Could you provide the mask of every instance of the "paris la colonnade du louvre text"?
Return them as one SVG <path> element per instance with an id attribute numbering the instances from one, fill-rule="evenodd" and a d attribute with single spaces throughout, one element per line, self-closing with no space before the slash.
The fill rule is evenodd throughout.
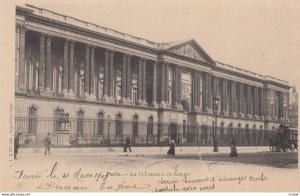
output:
<path id="1" fill-rule="evenodd" d="M 211 145 L 213 136 L 218 136 L 220 145 L 227 144 L 231 136 L 235 136 L 239 145 L 265 145 L 280 123 L 289 123 L 289 92 L 290 86 L 288 82 L 269 76 L 265 76 L 222 63 L 214 61 L 200 46 L 194 39 L 167 43 L 158 43 L 106 28 L 84 21 L 30 5 L 16 6 L 16 21 L 15 115 L 15 130 L 21 133 L 21 143 L 28 146 L 41 144 L 46 134 L 50 133 L 55 144 L 63 146 L 82 145 L 119 145 L 126 137 L 130 137 L 136 145 L 160 145 L 172 138 L 182 145 Z"/>

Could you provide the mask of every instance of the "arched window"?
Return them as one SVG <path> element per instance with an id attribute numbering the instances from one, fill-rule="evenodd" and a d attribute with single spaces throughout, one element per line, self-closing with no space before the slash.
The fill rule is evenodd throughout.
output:
<path id="1" fill-rule="evenodd" d="M 61 122 L 62 118 L 63 114 L 64 114 L 64 110 L 61 108 L 57 108 L 54 113 L 54 117 L 55 121 L 54 126 L 55 129 L 53 130 L 58 131 L 62 129 L 61 125 L 62 127 L 62 120 Z"/>
<path id="2" fill-rule="evenodd" d="M 147 133 L 147 137 L 152 137 L 153 135 L 153 118 L 151 115 L 148 119 Z"/>
<path id="3" fill-rule="evenodd" d="M 98 118 L 98 126 L 97 135 L 102 136 L 103 136 L 104 130 L 104 116 L 103 112 L 99 112 L 97 116 Z"/>
<path id="4" fill-rule="evenodd" d="M 83 125 L 84 119 L 84 111 L 81 110 L 77 112 L 77 135 L 79 136 L 83 136 L 84 130 L 84 123 Z"/>
<path id="5" fill-rule="evenodd" d="M 133 136 L 136 137 L 138 136 L 138 117 L 139 116 L 135 115 L 133 117 L 133 127 L 132 125 L 133 131 L 132 129 L 133 133 Z"/>
<path id="6" fill-rule="evenodd" d="M 123 129 L 122 124 L 122 115 L 121 114 L 117 114 L 116 119 L 116 136 L 122 136 L 123 133 L 121 132 L 123 132 L 122 127 Z"/>
<path id="7" fill-rule="evenodd" d="M 29 112 L 28 127 L 28 132 L 31 134 L 36 134 L 37 132 L 37 111 L 36 107 L 33 106 L 29 108 Z"/>

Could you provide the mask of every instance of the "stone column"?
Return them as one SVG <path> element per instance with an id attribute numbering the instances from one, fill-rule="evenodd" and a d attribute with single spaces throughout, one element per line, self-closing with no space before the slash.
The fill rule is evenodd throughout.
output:
<path id="1" fill-rule="evenodd" d="M 202 111 L 202 106 L 203 108 L 202 103 L 203 89 L 203 85 L 202 80 L 203 82 L 203 77 L 201 72 L 198 72 L 198 110 L 201 111 Z"/>
<path id="2" fill-rule="evenodd" d="M 109 52 L 107 49 L 105 52 L 105 58 L 104 73 L 104 90 L 103 101 L 108 101 L 109 91 Z"/>
<path id="3" fill-rule="evenodd" d="M 177 96 L 178 109 L 182 110 L 183 108 L 181 101 L 182 103 L 182 90 L 181 92 L 182 88 L 182 76 L 181 69 L 183 68 L 179 67 L 178 68 L 178 98 Z"/>
<path id="4" fill-rule="evenodd" d="M 17 30 L 18 38 L 17 38 L 19 42 L 18 45 L 19 46 L 17 54 L 18 55 L 17 58 L 18 58 L 17 62 L 19 63 L 18 66 L 18 86 L 17 90 L 20 91 L 26 91 L 26 86 L 25 81 L 26 83 L 25 74 L 26 74 L 25 67 L 25 39 L 26 29 L 25 25 L 18 25 Z"/>
<path id="5" fill-rule="evenodd" d="M 160 94 L 161 99 L 160 102 L 160 107 L 164 108 L 165 106 L 165 65 L 162 61 L 161 66 L 161 70 L 160 77 L 161 75 L 160 84 L 161 85 L 160 88 L 161 86 L 160 91 L 161 89 Z"/>
<path id="6" fill-rule="evenodd" d="M 199 111 L 199 91 L 200 93 L 199 87 L 200 89 L 199 80 L 199 75 L 197 70 L 195 73 L 195 105 L 196 111 Z"/>
<path id="7" fill-rule="evenodd" d="M 247 85 L 247 93 L 246 97 L 247 111 L 246 115 L 249 119 L 250 118 L 252 117 L 251 112 L 251 86 L 249 85 Z"/>
<path id="8" fill-rule="evenodd" d="M 143 95 L 143 91 L 142 86 L 143 80 L 142 76 L 143 78 L 143 59 L 141 58 L 139 59 L 138 70 L 138 87 L 137 91 L 138 89 L 137 95 L 138 93 L 138 99 L 137 101 L 140 106 L 142 103 Z"/>
<path id="9" fill-rule="evenodd" d="M 264 116 L 264 92 L 263 88 L 260 88 L 260 92 L 261 96 L 260 99 L 261 97 L 260 103 L 261 101 L 260 108 L 260 116 L 263 120 Z"/>
<path id="10" fill-rule="evenodd" d="M 121 103 L 125 103 L 125 101 L 127 94 L 126 92 L 127 88 L 126 90 L 127 81 L 126 77 L 127 73 L 127 55 L 123 54 L 122 61 L 122 71 L 121 86 Z"/>
<path id="11" fill-rule="evenodd" d="M 239 83 L 239 92 L 240 104 L 239 102 L 240 106 L 239 104 L 240 110 L 239 115 L 240 117 L 244 117 L 245 113 L 244 108 L 245 99 L 244 101 L 244 87 L 242 83 Z"/>
<path id="12" fill-rule="evenodd" d="M 114 92 L 115 88 L 114 83 L 114 52 L 112 51 L 110 51 L 109 67 L 109 92 L 110 102 L 114 102 L 115 98 L 114 97 Z"/>
<path id="13" fill-rule="evenodd" d="M 191 109 L 194 111 L 196 111 L 196 78 L 197 76 L 194 70 L 192 70 L 191 73 L 191 80 L 192 78 L 191 87 L 191 92 L 192 90 L 191 95 L 192 93 L 191 102 Z"/>
<path id="14" fill-rule="evenodd" d="M 142 77 L 143 81 L 142 82 L 142 99 L 143 105 L 147 106 L 145 105 L 147 105 L 146 98 L 146 61 L 144 58 L 143 62 Z"/>
<path id="15" fill-rule="evenodd" d="M 16 27 L 15 44 L 15 86 L 17 91 L 19 87 L 18 88 L 19 82 L 19 68 L 20 52 L 20 48 L 19 37 L 20 39 L 19 34 L 20 29 L 19 26 L 21 26 L 17 24 Z"/>
<path id="16" fill-rule="evenodd" d="M 41 33 L 43 34 L 40 34 L 40 38 L 39 51 L 39 65 L 38 69 L 39 73 L 38 80 L 38 88 L 40 92 L 44 90 L 44 83 L 45 79 L 44 81 L 45 67 L 45 34 Z"/>
<path id="17" fill-rule="evenodd" d="M 222 90 L 221 105 L 222 103 L 221 110 L 221 114 L 224 115 L 228 115 L 227 104 L 227 81 L 228 80 L 224 79 L 222 81 Z"/>
<path id="18" fill-rule="evenodd" d="M 169 91 L 168 93 L 169 79 L 169 73 L 168 75 L 170 67 L 168 63 L 166 63 L 165 66 L 165 73 L 164 71 L 165 77 L 165 103 L 167 103 L 166 106 L 169 107 L 170 107 L 170 104 L 172 103 L 169 103 L 168 96 Z"/>
<path id="19" fill-rule="evenodd" d="M 232 81 L 231 86 L 232 94 L 231 98 L 232 104 L 232 114 L 233 116 L 237 116 L 237 112 L 236 114 L 237 111 L 236 108 L 237 110 L 236 105 L 236 82 L 234 81 Z"/>
<path id="20" fill-rule="evenodd" d="M 250 87 L 250 114 L 253 118 L 254 116 L 254 112 L 253 101 L 254 103 L 253 96 L 253 92 L 252 91 L 253 87 L 251 85 Z"/>
<path id="21" fill-rule="evenodd" d="M 96 98 L 95 91 L 95 47 L 93 46 L 91 46 L 90 51 L 90 81 L 89 79 L 90 84 L 89 84 L 90 86 L 90 90 L 89 94 L 90 92 L 89 98 L 93 100 L 97 99 Z"/>
<path id="22" fill-rule="evenodd" d="M 258 118 L 258 88 L 256 87 L 254 87 L 254 117 L 257 118 Z"/>
<path id="23" fill-rule="evenodd" d="M 153 92 L 152 99 L 152 105 L 153 107 L 157 107 L 157 65 L 155 61 L 153 64 L 153 79 L 152 94 Z"/>
<path id="24" fill-rule="evenodd" d="M 206 102 L 205 107 L 205 111 L 209 113 L 212 113 L 212 100 L 211 85 L 211 75 L 208 73 L 206 73 L 205 78 L 205 104 Z"/>
<path id="25" fill-rule="evenodd" d="M 69 93 L 70 97 L 75 97 L 74 92 L 74 79 L 75 75 L 74 62 L 74 49 L 75 41 L 71 40 L 69 46 L 69 74 L 68 79 L 69 77 Z"/>
<path id="26" fill-rule="evenodd" d="M 47 35 L 46 40 L 46 56 L 45 73 L 45 90 L 50 93 L 46 93 L 49 95 L 50 95 L 52 90 L 52 81 L 53 79 L 52 74 L 53 76 L 52 70 L 51 53 L 51 36 L 49 35 Z"/>
<path id="27" fill-rule="evenodd" d="M 131 56 L 127 55 L 127 62 L 126 66 L 127 70 L 126 74 L 127 73 L 126 77 L 127 81 L 126 94 L 127 102 L 130 103 L 131 103 L 132 97 L 132 80 L 131 65 Z"/>
<path id="28" fill-rule="evenodd" d="M 89 82 L 90 66 L 90 46 L 88 45 L 86 45 L 85 52 L 85 59 L 84 76 L 84 91 L 85 97 L 88 97 L 89 95 Z"/>
<path id="29" fill-rule="evenodd" d="M 64 42 L 64 50 L 63 67 L 63 83 L 62 92 L 64 93 L 64 97 L 65 95 L 68 91 L 68 82 L 69 68 L 68 63 L 69 63 L 68 59 L 69 51 L 68 52 L 69 46 L 69 40 L 66 39 Z"/>
<path id="30" fill-rule="evenodd" d="M 215 76 L 213 76 L 213 97 L 220 95 L 219 94 L 218 82 L 218 78 Z M 216 109 L 216 105 L 214 102 L 212 107 L 213 109 L 214 112 Z M 219 110 L 219 105 L 218 108 Z"/>
<path id="31" fill-rule="evenodd" d="M 178 70 L 178 66 L 176 65 L 174 65 L 174 69 L 173 69 L 174 71 L 172 83 L 173 88 L 172 89 L 172 102 L 173 100 L 172 106 L 175 108 L 179 107 L 178 106 L 178 99 L 177 101 L 178 95 L 178 73 L 179 75 Z"/>

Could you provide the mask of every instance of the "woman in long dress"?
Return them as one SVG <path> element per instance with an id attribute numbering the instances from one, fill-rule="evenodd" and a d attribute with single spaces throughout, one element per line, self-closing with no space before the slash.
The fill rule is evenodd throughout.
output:
<path id="1" fill-rule="evenodd" d="M 175 142 L 176 141 L 172 140 L 170 142 L 170 147 L 167 153 L 169 156 L 174 156 L 175 154 Z"/>

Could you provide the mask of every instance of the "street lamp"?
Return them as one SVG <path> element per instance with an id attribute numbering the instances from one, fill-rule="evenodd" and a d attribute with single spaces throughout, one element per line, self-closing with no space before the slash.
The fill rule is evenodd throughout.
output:
<path id="1" fill-rule="evenodd" d="M 217 119 L 218 105 L 220 100 L 220 96 L 219 95 L 215 95 L 213 98 L 213 99 L 215 106 L 215 123 L 213 135 L 213 152 L 218 152 L 218 145 L 217 130 Z"/>

